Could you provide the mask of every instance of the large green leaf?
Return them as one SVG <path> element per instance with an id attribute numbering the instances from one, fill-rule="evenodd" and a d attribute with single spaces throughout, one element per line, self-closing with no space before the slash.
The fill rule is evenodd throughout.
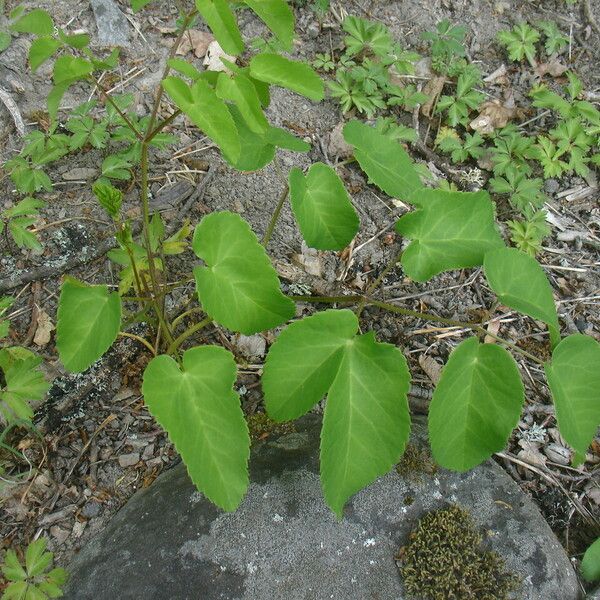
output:
<path id="1" fill-rule="evenodd" d="M 398 142 L 392 140 L 387 136 L 362 122 L 355 120 L 346 124 L 343 130 L 344 140 L 355 148 L 354 155 L 363 170 L 368 175 L 369 180 L 390 196 L 401 199 L 406 200 L 415 192 L 424 188 L 408 154 Z M 418 198 L 409 201 L 419 205 Z"/>
<path id="2" fill-rule="evenodd" d="M 294 34 L 295 21 L 293 12 L 285 0 L 244 0 L 247 5 L 257 14 L 284 45 L 286 50 L 291 51 Z"/>
<path id="3" fill-rule="evenodd" d="M 235 17 L 226 0 L 196 0 L 196 6 L 198 11 L 212 31 L 223 50 L 231 55 L 236 55 L 244 52 L 244 46 L 238 26 Z"/>
<path id="4" fill-rule="evenodd" d="M 296 152 L 308 152 L 311 148 L 310 144 L 303 140 L 295 136 L 284 129 L 276 127 L 270 127 L 266 134 L 265 138 L 271 143 L 278 147 L 290 150 Z"/>
<path id="5" fill-rule="evenodd" d="M 103 355 L 109 348 L 117 337 L 121 322 L 121 302 L 118 292 L 109 292 L 107 285 L 91 286 L 68 276 L 63 282 L 59 302 L 56 345 L 62 362 L 67 369 L 73 372 L 80 372 L 85 370 Z"/>
<path id="6" fill-rule="evenodd" d="M 50 386 L 46 380 L 43 373 L 38 367 L 43 359 L 24 348 L 18 347 L 0 348 L 0 373 L 4 378 L 4 384 L 0 384 L 0 413 L 8 423 L 18 419 L 29 420 L 33 419 L 33 412 L 28 402 L 41 400 Z"/>
<path id="7" fill-rule="evenodd" d="M 250 73 L 253 78 L 270 84 L 274 84 L 289 89 L 316 101 L 322 100 L 324 96 L 324 85 L 322 80 L 312 68 L 305 63 L 291 60 L 279 55 L 270 53 L 262 53 L 253 57 L 250 62 Z"/>
<path id="8" fill-rule="evenodd" d="M 309 246 L 322 250 L 341 250 L 346 247 L 357 233 L 359 226 L 359 218 L 355 211 L 342 181 L 332 168 L 322 163 L 314 163 L 305 177 L 300 168 L 294 168 L 290 171 L 289 178 L 290 195 L 291 205 L 304 239 Z"/>
<path id="9" fill-rule="evenodd" d="M 172 76 L 166 78 L 163 82 L 163 87 L 178 107 L 189 117 L 191 121 L 219 146 L 228 160 L 235 162 L 239 159 L 241 150 L 238 131 L 225 103 L 220 99 L 206 81 L 199 79 L 191 87 L 184 81 L 177 77 Z"/>
<path id="10" fill-rule="evenodd" d="M 218 81 L 216 91 L 217 96 L 224 100 L 230 101 L 234 103 L 246 122 L 248 128 L 253 132 L 260 135 L 264 135 L 270 127 L 270 126 L 262 110 L 261 103 L 256 89 L 251 80 L 242 74 L 237 74 L 232 77 L 225 73 L 220 73 Z"/>
<path id="11" fill-rule="evenodd" d="M 236 366 L 232 354 L 218 346 L 205 346 L 189 349 L 184 353 L 181 367 L 171 357 L 164 355 L 154 358 L 145 369 L 142 391 L 149 410 L 168 433 L 186 465 L 193 483 L 213 502 L 227 511 L 235 510 L 245 494 L 248 484 L 247 466 L 250 441 L 239 398 L 233 389 L 236 378 Z"/>
<path id="12" fill-rule="evenodd" d="M 584 578 L 588 581 L 593 581 L 600 580 L 600 538 L 598 538 L 592 545 L 588 547 L 583 557 L 581 564 L 581 572 Z"/>
<path id="13" fill-rule="evenodd" d="M 491 344 L 480 344 L 476 338 L 472 337 L 463 342 L 452 352 L 433 395 L 429 410 L 429 435 L 433 456 L 442 467 L 458 471 L 465 471 L 474 467 L 504 448 L 510 434 L 518 422 L 524 399 L 524 389 L 516 363 L 510 354 L 499 346 Z"/>
<path id="14" fill-rule="evenodd" d="M 545 322 L 548 326 L 553 347 L 560 342 L 560 338 L 558 318 L 550 285 L 544 271 L 536 260 L 528 255 L 514 248 L 505 247 L 486 253 L 484 260 L 484 271 L 491 288 L 497 295 L 499 300 L 511 308 L 522 312 L 534 318 Z"/>
<path id="15" fill-rule="evenodd" d="M 207 267 L 195 267 L 194 272 L 199 298 L 204 309 L 211 318 L 230 329 L 247 335 L 272 328 L 292 318 L 295 313 L 295 304 L 282 294 L 277 275 L 266 253 L 247 223 L 237 214 L 225 211 L 205 216 L 195 230 L 192 246 L 196 255 L 205 261 Z"/>
<path id="16" fill-rule="evenodd" d="M 237 129 L 241 146 L 240 156 L 236 161 L 232 161 L 225 157 L 232 166 L 239 171 L 246 172 L 250 172 L 259 170 L 271 163 L 275 156 L 276 151 L 276 147 L 273 143 L 269 141 L 267 135 L 258 134 L 250 130 L 245 120 L 240 113 L 236 106 L 230 105 L 228 108 Z"/>
<path id="17" fill-rule="evenodd" d="M 545 364 L 545 371 L 554 401 L 559 429 L 562 436 L 577 452 L 576 462 L 582 459 L 600 424 L 600 344 L 591 337 L 575 333 L 562 340 L 553 351 L 552 360 Z"/>
<path id="18" fill-rule="evenodd" d="M 72 83 L 77 80 L 86 78 L 93 70 L 93 66 L 91 62 L 79 57 L 75 57 L 70 55 L 65 55 L 56 59 L 53 70 L 53 78 L 55 86 L 59 86 Z"/>
<path id="19" fill-rule="evenodd" d="M 502 247 L 504 244 L 495 227 L 493 206 L 488 193 L 484 191 L 474 192 L 455 192 L 436 189 L 424 189 L 418 193 L 423 205 L 417 210 L 402 217 L 396 225 L 396 229 L 400 234 L 413 240 L 402 255 L 401 262 L 407 274 L 416 281 L 425 281 L 442 271 L 481 265 L 487 252 Z"/>
<path id="20" fill-rule="evenodd" d="M 267 411 L 274 420 L 290 420 L 304 414 L 327 393 L 327 401 L 321 437 L 321 479 L 326 502 L 340 518 L 345 502 L 355 493 L 388 471 L 403 453 L 411 429 L 407 398 L 410 376 L 403 354 L 393 346 L 376 342 L 373 332 L 357 336 L 358 318 L 349 310 L 328 310 L 294 323 L 281 333 L 269 351 L 262 380 Z"/>

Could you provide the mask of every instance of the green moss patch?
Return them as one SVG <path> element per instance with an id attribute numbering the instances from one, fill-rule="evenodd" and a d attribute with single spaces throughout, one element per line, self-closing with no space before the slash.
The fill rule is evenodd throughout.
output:
<path id="1" fill-rule="evenodd" d="M 506 571 L 503 560 L 497 553 L 481 549 L 482 538 L 469 514 L 457 506 L 450 507 L 428 513 L 419 522 L 416 528 L 410 535 L 408 544 L 400 549 L 398 558 L 400 571 L 407 592 L 413 597 L 425 600 L 512 600 L 519 587 L 519 577 Z"/>

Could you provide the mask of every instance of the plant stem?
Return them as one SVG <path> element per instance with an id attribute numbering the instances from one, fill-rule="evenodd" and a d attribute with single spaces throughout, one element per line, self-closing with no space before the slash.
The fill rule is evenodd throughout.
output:
<path id="1" fill-rule="evenodd" d="M 176 118 L 183 112 L 178 109 L 175 112 L 165 119 L 158 123 L 152 131 L 146 135 L 146 140 L 148 143 L 159 133 Z"/>
<path id="2" fill-rule="evenodd" d="M 524 350 L 515 344 L 488 331 L 481 323 L 463 322 L 438 316 L 433 314 L 420 312 L 407 309 L 385 302 L 376 300 L 363 295 L 350 295 L 346 296 L 287 296 L 294 301 L 321 303 L 356 304 L 356 303 L 375 306 L 391 312 L 424 320 L 442 323 L 450 326 L 470 329 L 484 335 L 490 336 L 495 340 L 520 354 L 541 365 L 545 364 L 543 360 Z"/>
<path id="3" fill-rule="evenodd" d="M 148 341 L 142 337 L 137 335 L 126 332 L 120 332 L 117 334 L 121 337 L 126 337 L 137 341 L 142 344 L 156 357 L 156 351 Z"/>
<path id="4" fill-rule="evenodd" d="M 181 26 L 178 36 L 172 46 L 168 56 L 165 68 L 160 79 L 160 83 L 157 90 L 150 118 L 146 131 L 145 139 L 148 143 L 152 139 L 151 134 L 154 133 L 156 120 L 161 100 L 164 90 L 162 83 L 168 75 L 170 71 L 169 61 L 174 58 L 188 27 L 197 13 L 197 9 L 194 9 L 186 16 Z"/>
<path id="5" fill-rule="evenodd" d="M 201 307 L 195 307 L 193 308 L 188 310 L 184 312 L 179 315 L 171 322 L 171 326 L 173 330 L 175 329 L 176 325 L 180 323 L 185 317 L 199 312 L 203 312 L 203 308 Z"/>
<path id="6" fill-rule="evenodd" d="M 175 352 L 184 341 L 211 323 L 213 318 L 207 317 L 206 318 L 192 326 L 186 330 L 170 344 L 167 350 L 167 354 L 170 355 L 174 354 Z"/>
<path id="7" fill-rule="evenodd" d="M 370 296 L 381 283 L 385 278 L 390 271 L 395 267 L 397 263 L 400 259 L 402 252 L 398 254 L 393 256 L 384 269 L 380 274 L 368 287 L 365 293 L 365 296 Z M 359 318 L 362 313 L 367 302 L 363 301 L 360 304 L 356 313 Z"/>
<path id="8" fill-rule="evenodd" d="M 277 205 L 269 223 L 268 227 L 265 233 L 262 241 L 262 245 L 266 248 L 270 240 L 276 225 L 278 219 L 286 199 L 289 191 L 289 187 L 287 183 L 284 186 Z"/>
<path id="9" fill-rule="evenodd" d="M 135 126 L 127 116 L 120 108 L 108 92 L 102 85 L 98 79 L 93 76 L 95 75 L 90 75 L 93 82 L 100 92 L 102 97 L 104 97 L 113 107 L 117 113 L 123 120 L 127 126 L 134 134 L 139 141 L 143 141 L 144 137 L 138 130 Z"/>

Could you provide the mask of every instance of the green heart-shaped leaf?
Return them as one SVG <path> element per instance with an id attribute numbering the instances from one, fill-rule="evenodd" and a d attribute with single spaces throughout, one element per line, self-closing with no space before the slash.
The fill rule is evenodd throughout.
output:
<path id="1" fill-rule="evenodd" d="M 472 193 L 447 191 L 436 189 L 425 189 L 417 193 L 422 204 L 419 209 L 400 218 L 396 225 L 396 230 L 401 234 L 413 240 L 402 255 L 401 262 L 407 274 L 416 281 L 426 281 L 442 271 L 481 265 L 487 252 L 505 246 L 495 227 L 493 206 L 488 193 L 484 191 Z"/>
<path id="2" fill-rule="evenodd" d="M 559 429 L 562 436 L 577 452 L 576 463 L 583 458 L 600 424 L 600 344 L 593 338 L 578 333 L 564 338 L 553 351 L 552 360 L 545 364 L 545 371 L 554 401 Z"/>
<path id="3" fill-rule="evenodd" d="M 323 250 L 342 250 L 348 245 L 357 233 L 359 226 L 359 219 L 353 207 L 348 194 L 340 178 L 332 168 L 322 163 L 315 163 L 310 168 L 306 177 L 299 168 L 293 168 L 289 175 L 290 198 L 293 211 L 305 241 L 311 247 Z"/>
<path id="4" fill-rule="evenodd" d="M 513 309 L 518 310 L 534 318 L 545 322 L 549 328 L 552 344 L 556 345 L 560 340 L 558 317 L 549 282 L 543 270 L 537 261 L 528 255 L 514 248 L 505 247 L 486 253 L 484 260 L 484 271 L 491 288 L 497 295 L 500 301 Z"/>
<path id="5" fill-rule="evenodd" d="M 194 273 L 200 302 L 208 315 L 219 323 L 230 329 L 247 335 L 272 328 L 292 318 L 295 313 L 295 304 L 281 292 L 278 277 L 266 253 L 247 223 L 237 214 L 225 211 L 207 215 L 196 228 L 192 243 L 195 254 L 204 260 L 207 266 L 194 268 Z"/>
<path id="6" fill-rule="evenodd" d="M 238 396 L 233 389 L 236 378 L 236 365 L 231 353 L 220 347 L 212 346 L 191 348 L 184 353 L 181 368 L 172 357 L 164 355 L 154 358 L 145 369 L 142 389 L 145 401 L 151 413 L 168 433 L 186 465 L 192 482 L 213 502 L 227 511 L 235 510 L 245 494 L 248 484 L 247 466 L 250 442 L 247 428 Z"/>
<path id="7" fill-rule="evenodd" d="M 106 352 L 117 337 L 121 322 L 121 302 L 118 292 L 109 292 L 107 285 L 90 286 L 73 278 L 69 277 L 63 282 L 59 301 L 56 345 L 62 362 L 67 369 L 73 372 L 81 372 L 88 368 Z"/>
<path id="8" fill-rule="evenodd" d="M 524 390 L 516 363 L 510 354 L 501 347 L 491 344 L 481 344 L 473 337 L 462 342 L 452 353 L 443 371 L 429 407 L 429 437 L 434 458 L 444 468 L 460 471 L 471 469 L 505 447 L 508 438 L 518 421 L 524 399 Z"/>
<path id="9" fill-rule="evenodd" d="M 321 437 L 321 480 L 326 502 L 339 517 L 348 498 L 386 472 L 398 461 L 404 450 L 411 429 L 407 398 L 410 376 L 403 354 L 394 346 L 376 342 L 372 332 L 357 337 L 358 319 L 350 310 L 328 310 L 292 324 L 283 331 L 271 347 L 265 365 L 262 381 L 267 411 L 275 420 L 290 420 L 304 414 L 327 393 L 327 401 Z"/>

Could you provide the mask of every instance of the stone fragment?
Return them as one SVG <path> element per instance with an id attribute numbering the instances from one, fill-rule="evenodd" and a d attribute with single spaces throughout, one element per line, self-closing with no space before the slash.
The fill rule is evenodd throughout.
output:
<path id="1" fill-rule="evenodd" d="M 433 510 L 454 504 L 467 509 L 486 538 L 486 547 L 504 557 L 507 569 L 519 575 L 523 584 L 517 595 L 521 600 L 579 600 L 578 580 L 564 550 L 533 503 L 498 465 L 491 460 L 467 473 L 453 473 L 440 469 L 414 482 L 392 471 L 352 498 L 339 522 L 323 501 L 318 472 L 320 419 L 311 415 L 296 422 L 294 434 L 273 435 L 254 444 L 250 463 L 251 481 L 248 493 L 236 512 L 225 513 L 206 500 L 191 483 L 183 463 L 165 472 L 149 487 L 136 494 L 99 535 L 90 540 L 70 565 L 66 600 L 130 598 L 194 600 L 237 600 L 366 599 L 407 600 L 406 594 L 394 559 L 421 517 Z M 425 449 L 425 425 L 415 418 L 412 443 Z"/>
<path id="2" fill-rule="evenodd" d="M 353 154 L 353 147 L 344 140 L 343 133 L 343 128 L 346 123 L 342 122 L 336 125 L 331 132 L 329 137 L 328 152 L 330 157 L 347 158 Z"/>
<path id="3" fill-rule="evenodd" d="M 122 468 L 125 468 L 133 466 L 139 462 L 140 456 L 138 452 L 133 452 L 131 453 L 120 455 L 118 460 L 119 464 Z"/>
<path id="4" fill-rule="evenodd" d="M 91 3 L 98 31 L 98 40 L 100 45 L 113 47 L 116 46 L 129 46 L 130 40 L 130 28 L 126 17 L 114 0 L 91 0 Z"/>
<path id="5" fill-rule="evenodd" d="M 66 172 L 62 175 L 63 179 L 67 181 L 87 181 L 92 179 L 96 177 L 99 171 L 95 168 L 87 167 L 77 167 L 79 168 L 74 168 Z"/>

